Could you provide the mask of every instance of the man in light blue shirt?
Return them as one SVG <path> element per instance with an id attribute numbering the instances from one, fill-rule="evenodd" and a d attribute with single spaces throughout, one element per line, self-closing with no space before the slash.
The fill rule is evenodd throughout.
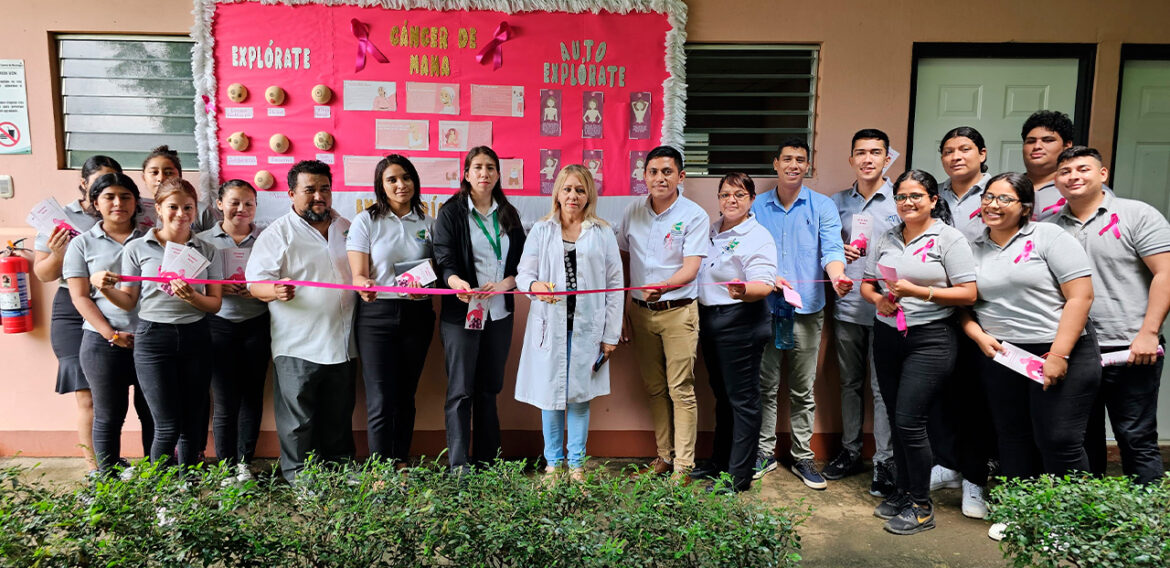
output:
<path id="1" fill-rule="evenodd" d="M 826 301 L 823 283 L 826 272 L 840 297 L 852 289 L 852 281 L 844 274 L 845 258 L 841 236 L 841 223 L 835 204 L 827 197 L 804 186 L 802 181 L 810 166 L 808 144 L 800 139 L 791 139 L 781 144 L 773 163 L 778 177 L 777 188 L 760 196 L 751 207 L 757 221 L 771 233 L 777 244 L 778 258 L 778 284 L 789 285 L 801 296 L 803 306 L 795 310 L 794 347 L 788 357 L 793 471 L 809 488 L 824 489 L 827 484 L 816 467 L 811 446 L 815 406 L 813 389 Z M 761 364 L 762 425 L 756 479 L 777 468 L 775 457 L 777 401 L 783 354 L 772 342 L 765 350 Z M 768 299 L 774 315 L 780 304 L 781 293 L 775 292 Z"/>

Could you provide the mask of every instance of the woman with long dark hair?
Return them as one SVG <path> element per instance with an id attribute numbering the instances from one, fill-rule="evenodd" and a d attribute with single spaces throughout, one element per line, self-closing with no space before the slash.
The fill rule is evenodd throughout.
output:
<path id="1" fill-rule="evenodd" d="M 887 403 L 897 463 L 897 492 L 882 502 L 873 514 L 887 520 L 885 530 L 895 534 L 913 534 L 935 527 L 929 484 L 933 457 L 926 427 L 932 410 L 951 374 L 955 359 L 957 332 L 951 320 L 955 306 L 971 305 L 976 300 L 975 269 L 970 246 L 961 233 L 947 223 L 951 215 L 945 202 L 940 199 L 937 183 L 929 173 L 913 169 L 899 176 L 892 187 L 901 223 L 879 237 L 868 259 L 860 295 L 877 308 L 874 329 L 874 358 L 880 388 Z"/>
<path id="2" fill-rule="evenodd" d="M 362 301 L 356 305 L 354 332 L 365 384 L 368 421 L 367 433 L 371 455 L 405 464 L 409 457 L 415 418 L 415 396 L 434 330 L 435 316 L 431 296 L 405 297 L 390 292 L 358 292 Z M 421 184 L 416 168 L 406 157 L 394 153 L 382 159 L 374 169 L 375 202 L 354 217 L 345 243 L 354 286 L 394 286 L 399 275 L 420 263 L 431 263 L 433 218 L 426 215 L 420 196 Z"/>
<path id="3" fill-rule="evenodd" d="M 507 200 L 500 183 L 499 159 L 491 147 L 479 146 L 469 151 L 464 161 L 461 188 L 439 211 L 434 227 L 434 256 L 440 285 L 460 292 L 456 295 L 443 296 L 440 320 L 440 335 L 445 351 L 448 382 L 445 412 L 449 464 L 453 471 L 463 472 L 471 465 L 485 464 L 496 458 L 500 448 L 499 423 L 496 398 L 502 389 L 504 368 L 512 338 L 514 301 L 511 295 L 489 294 L 515 289 L 518 263 L 524 247 L 525 235 L 518 212 Z M 474 449 L 471 444 L 472 429 L 475 433 Z"/>

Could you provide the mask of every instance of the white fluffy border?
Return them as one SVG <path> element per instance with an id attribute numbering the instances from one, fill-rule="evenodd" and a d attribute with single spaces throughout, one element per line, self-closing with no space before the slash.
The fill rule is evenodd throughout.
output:
<path id="1" fill-rule="evenodd" d="M 687 8 L 683 0 L 194 0 L 194 22 L 190 35 L 195 41 L 192 50 L 192 68 L 195 91 L 196 142 L 200 161 L 201 187 L 205 199 L 212 201 L 220 175 L 218 149 L 218 127 L 214 116 L 208 116 L 202 97 L 207 95 L 213 104 L 218 105 L 213 53 L 214 39 L 211 32 L 216 4 L 250 1 L 273 5 L 345 5 L 361 7 L 380 7 L 390 10 L 416 9 L 441 11 L 478 10 L 497 11 L 507 13 L 538 12 L 597 13 L 603 11 L 624 14 L 633 12 L 665 13 L 671 26 L 665 38 L 665 65 L 669 75 L 663 84 L 664 95 L 661 143 L 683 151 L 683 130 L 685 122 L 686 80 L 684 44 L 686 39 Z"/>

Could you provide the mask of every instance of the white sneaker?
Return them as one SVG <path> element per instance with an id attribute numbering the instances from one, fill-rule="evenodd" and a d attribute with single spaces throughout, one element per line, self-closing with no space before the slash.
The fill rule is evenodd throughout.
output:
<path id="1" fill-rule="evenodd" d="M 930 491 L 935 491 L 946 488 L 959 488 L 961 485 L 962 477 L 959 472 L 939 465 L 934 465 L 931 470 L 930 485 Z"/>
<path id="2" fill-rule="evenodd" d="M 983 519 L 987 516 L 988 511 L 984 496 L 984 488 L 968 481 L 964 478 L 962 481 L 963 494 L 962 501 L 962 514 L 968 518 Z"/>
<path id="3" fill-rule="evenodd" d="M 236 467 L 237 471 L 236 480 L 241 483 L 253 480 L 253 476 L 247 464 L 243 463 L 238 463 Z"/>
<path id="4" fill-rule="evenodd" d="M 993 523 L 988 531 L 988 537 L 997 542 L 1002 540 L 1007 527 L 1007 523 Z"/>

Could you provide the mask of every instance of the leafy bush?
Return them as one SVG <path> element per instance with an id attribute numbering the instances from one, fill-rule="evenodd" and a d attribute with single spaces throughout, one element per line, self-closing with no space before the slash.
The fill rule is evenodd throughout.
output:
<path id="1" fill-rule="evenodd" d="M 28 480 L 30 473 L 13 468 L 0 470 L 0 563 L 6 566 L 382 566 L 568 567 L 653 566 L 659 567 L 756 566 L 796 566 L 801 545 L 795 530 L 808 513 L 769 506 L 754 499 L 712 495 L 659 478 L 591 475 L 586 482 L 545 484 L 527 474 L 524 463 L 500 461 L 490 468 L 460 476 L 450 475 L 438 462 L 400 471 L 385 463 L 373 461 L 363 465 L 328 467 L 312 464 L 294 487 L 275 479 L 221 484 L 235 472 L 223 467 L 197 469 L 183 476 L 176 470 L 140 462 L 129 480 L 99 480 L 77 489 Z"/>
<path id="2" fill-rule="evenodd" d="M 1075 566 L 1101 568 L 1170 567 L 1170 477 L 1145 486 L 1135 484 L 1128 478 L 1099 478 L 1075 476 L 1060 478 L 1045 476 L 1035 480 L 1012 480 L 998 486 L 991 493 L 991 521 L 1009 524 L 1000 548 L 1015 567 L 1035 566 L 1040 567 Z"/>

